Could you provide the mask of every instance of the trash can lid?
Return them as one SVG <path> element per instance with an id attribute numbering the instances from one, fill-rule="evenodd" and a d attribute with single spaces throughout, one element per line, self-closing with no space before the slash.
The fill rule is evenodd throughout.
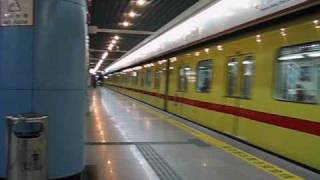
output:
<path id="1" fill-rule="evenodd" d="M 16 116 L 19 116 L 25 118 L 39 118 L 46 117 L 48 116 L 39 113 L 33 112 L 24 112 L 26 113 L 21 113 Z"/>
<path id="2" fill-rule="evenodd" d="M 47 118 L 48 116 L 38 113 L 32 112 L 26 112 L 24 113 L 20 113 L 15 115 L 11 115 L 7 116 L 7 119 L 16 119 L 14 120 L 23 119 L 28 119 L 32 120 L 30 119 L 38 120 Z"/>

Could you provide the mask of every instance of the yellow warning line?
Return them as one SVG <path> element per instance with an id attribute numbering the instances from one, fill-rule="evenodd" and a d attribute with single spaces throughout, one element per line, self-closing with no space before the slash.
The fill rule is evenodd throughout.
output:
<path id="1" fill-rule="evenodd" d="M 259 158 L 253 155 L 239 149 L 235 147 L 217 139 L 198 130 L 194 128 L 188 126 L 178 121 L 173 119 L 168 116 L 161 113 L 152 109 L 150 109 L 139 103 L 138 102 L 139 107 L 150 113 L 159 117 L 174 126 L 185 131 L 203 141 L 228 153 L 238 158 L 247 162 L 253 166 L 280 179 L 285 180 L 303 180 L 303 178 L 296 175 L 288 171 Z"/>

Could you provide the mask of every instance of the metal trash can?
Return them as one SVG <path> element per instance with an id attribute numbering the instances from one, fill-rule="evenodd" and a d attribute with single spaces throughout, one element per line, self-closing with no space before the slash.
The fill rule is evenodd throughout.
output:
<path id="1" fill-rule="evenodd" d="M 44 116 L 34 113 L 26 113 L 16 116 L 8 116 L 7 118 L 9 134 L 8 139 L 8 153 L 7 176 L 8 180 L 48 180 L 47 169 L 47 121 L 48 117 Z"/>

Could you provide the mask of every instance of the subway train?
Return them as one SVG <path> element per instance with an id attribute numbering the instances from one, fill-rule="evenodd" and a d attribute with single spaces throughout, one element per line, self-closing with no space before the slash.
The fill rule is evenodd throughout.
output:
<path id="1" fill-rule="evenodd" d="M 320 170 L 320 74 L 320 12 L 318 6 L 269 20 L 244 29 L 202 42 L 180 50 L 171 52 L 161 57 L 139 63 L 108 74 L 105 83 L 106 87 L 208 128 L 232 137 L 317 171 Z"/>

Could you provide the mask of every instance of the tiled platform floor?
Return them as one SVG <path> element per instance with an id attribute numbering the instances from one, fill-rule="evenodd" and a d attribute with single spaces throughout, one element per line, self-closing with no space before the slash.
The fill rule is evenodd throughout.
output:
<path id="1" fill-rule="evenodd" d="M 142 108 L 143 104 L 125 96 L 104 88 L 98 88 L 90 92 L 90 108 L 91 114 L 87 124 L 87 141 L 86 145 L 87 157 L 87 164 L 90 169 L 91 180 L 142 180 L 147 179 L 180 180 L 211 180 L 215 179 L 220 180 L 250 180 L 248 179 L 261 180 L 278 179 L 278 178 L 264 171 L 257 168 L 257 167 L 226 152 L 220 148 L 210 145 L 198 139 L 191 134 L 176 127 L 152 113 Z M 173 119 L 191 126 L 227 143 L 267 161 L 305 179 L 320 179 L 320 175 L 263 152 L 256 149 L 233 140 L 175 117 L 169 116 Z"/>

